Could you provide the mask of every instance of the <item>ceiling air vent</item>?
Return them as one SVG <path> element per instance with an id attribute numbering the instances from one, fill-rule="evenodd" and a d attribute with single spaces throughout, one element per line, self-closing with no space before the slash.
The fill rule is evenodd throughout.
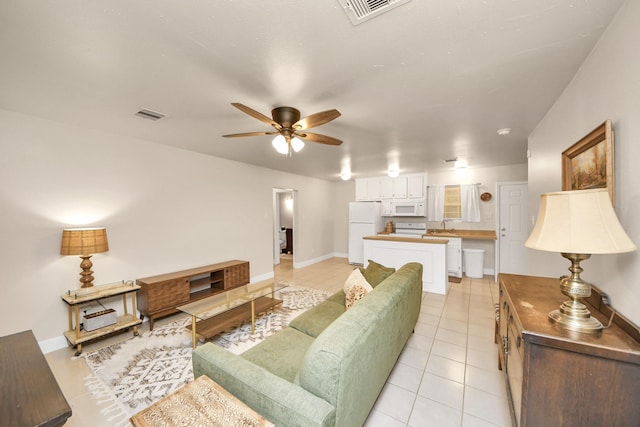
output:
<path id="1" fill-rule="evenodd" d="M 353 25 L 357 25 L 383 13 L 410 1 L 411 0 L 338 0 L 347 14 Z"/>
<path id="2" fill-rule="evenodd" d="M 150 110 L 145 108 L 141 108 L 135 115 L 136 115 L 140 117 L 152 120 L 158 120 L 166 116 L 165 115 L 165 114 Z"/>

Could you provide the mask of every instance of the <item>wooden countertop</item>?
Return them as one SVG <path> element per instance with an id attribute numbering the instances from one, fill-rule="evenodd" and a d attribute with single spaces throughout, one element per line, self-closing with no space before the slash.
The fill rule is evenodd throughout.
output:
<path id="1" fill-rule="evenodd" d="M 433 234 L 428 231 L 427 233 L 422 235 L 423 238 L 427 239 L 430 237 L 434 237 L 445 238 L 449 237 L 456 238 L 482 240 L 497 240 L 496 232 L 493 230 L 455 230 L 451 233 L 445 233 L 441 232 Z M 381 236 L 391 234 L 388 232 L 385 231 L 377 233 Z"/>
<path id="2" fill-rule="evenodd" d="M 439 233 L 433 234 L 428 231 L 427 233 L 422 236 L 426 237 L 458 237 L 464 239 L 489 240 L 496 240 L 496 232 L 493 230 L 472 230 L 454 229 L 453 233 Z"/>
<path id="3" fill-rule="evenodd" d="M 367 236 L 362 238 L 365 240 L 374 240 L 385 241 L 404 242 L 413 243 L 430 244 L 447 244 L 449 240 L 443 240 L 423 238 L 418 237 L 414 238 L 403 237 L 387 236 L 377 235 L 379 236 Z"/>

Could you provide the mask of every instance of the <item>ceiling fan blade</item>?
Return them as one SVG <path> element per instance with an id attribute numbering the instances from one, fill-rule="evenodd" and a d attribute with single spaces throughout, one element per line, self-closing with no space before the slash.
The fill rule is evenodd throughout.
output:
<path id="1" fill-rule="evenodd" d="M 299 137 L 313 142 L 320 143 L 328 145 L 341 145 L 343 141 L 337 139 L 329 136 L 313 133 L 308 133 L 294 133 Z"/>
<path id="2" fill-rule="evenodd" d="M 278 129 L 282 126 L 271 118 L 251 108 L 239 103 L 231 103 L 231 105 L 242 111 L 247 114 L 257 119 Z"/>
<path id="3" fill-rule="evenodd" d="M 272 131 L 274 132 L 251 132 L 241 133 L 222 135 L 222 136 L 227 138 L 232 137 L 248 137 L 253 136 L 270 135 L 278 133 L 277 131 Z"/>
<path id="4" fill-rule="evenodd" d="M 309 116 L 303 118 L 296 122 L 292 127 L 293 129 L 298 130 L 303 130 L 313 128 L 329 122 L 339 117 L 341 113 L 335 109 L 331 109 L 333 110 L 329 110 L 313 114 Z"/>

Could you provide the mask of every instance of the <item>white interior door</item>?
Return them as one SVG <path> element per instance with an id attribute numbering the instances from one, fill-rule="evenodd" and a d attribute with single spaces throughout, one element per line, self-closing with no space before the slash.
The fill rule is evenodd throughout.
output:
<path id="1" fill-rule="evenodd" d="M 528 211 L 528 204 L 527 183 L 515 183 L 513 184 L 498 184 L 499 188 L 499 216 L 498 233 L 499 255 L 499 272 L 503 273 L 520 274 L 526 274 L 526 250 L 524 243 L 528 237 L 529 232 L 527 223 Z"/>

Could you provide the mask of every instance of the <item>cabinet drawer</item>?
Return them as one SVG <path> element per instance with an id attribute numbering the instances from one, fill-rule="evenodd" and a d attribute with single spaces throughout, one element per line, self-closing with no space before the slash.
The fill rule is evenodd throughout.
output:
<path id="1" fill-rule="evenodd" d="M 248 262 L 239 264 L 227 267 L 224 270 L 224 289 L 230 289 L 244 285 L 249 283 L 250 279 L 249 264 Z"/>
<path id="2" fill-rule="evenodd" d="M 186 303 L 189 301 L 189 283 L 188 279 L 182 279 L 178 280 L 171 280 L 154 284 L 148 287 L 148 311 L 151 313 L 163 310 L 167 308 L 175 307 L 178 305 Z"/>

